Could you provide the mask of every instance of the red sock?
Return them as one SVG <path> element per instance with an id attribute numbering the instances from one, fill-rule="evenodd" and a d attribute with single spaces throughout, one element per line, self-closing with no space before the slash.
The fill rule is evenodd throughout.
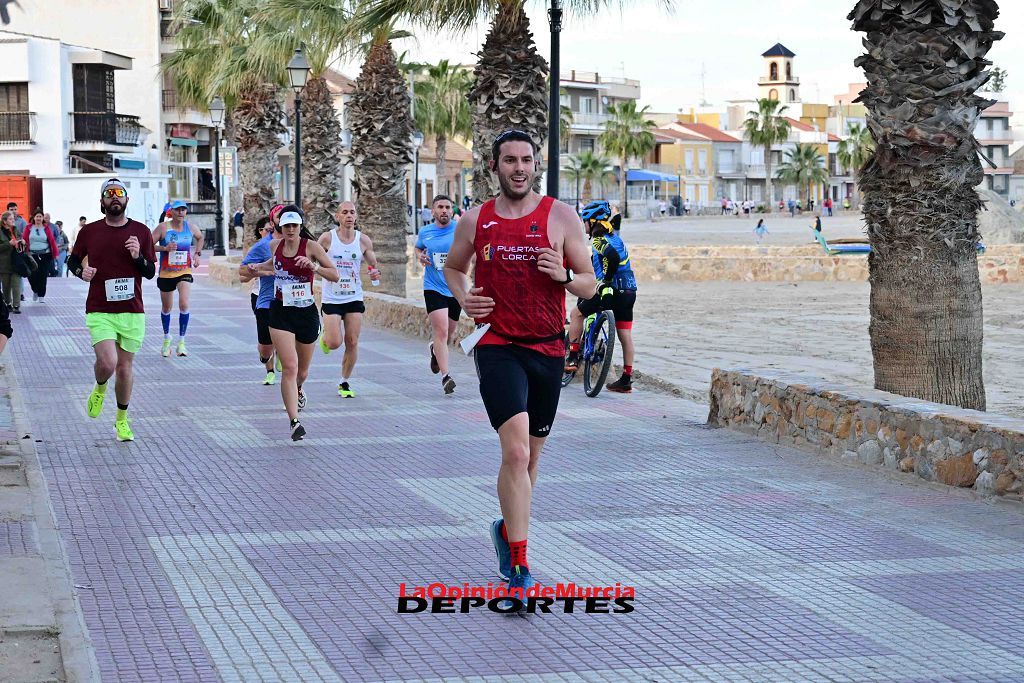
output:
<path id="1" fill-rule="evenodd" d="M 521 541 L 510 541 L 511 555 L 511 566 L 518 566 L 528 570 L 529 568 L 527 560 L 527 540 L 525 539 Z"/>
<path id="2" fill-rule="evenodd" d="M 631 377 L 633 369 L 633 365 L 624 365 L 623 368 L 623 373 L 627 376 Z"/>
<path id="3" fill-rule="evenodd" d="M 570 342 L 569 347 L 570 352 L 578 352 L 580 349 L 580 343 L 578 342 L 572 343 L 574 342 Z"/>

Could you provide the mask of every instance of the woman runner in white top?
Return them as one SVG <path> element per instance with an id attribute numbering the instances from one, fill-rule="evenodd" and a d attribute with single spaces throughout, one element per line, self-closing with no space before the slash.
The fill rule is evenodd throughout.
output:
<path id="1" fill-rule="evenodd" d="M 322 234 L 318 240 L 337 269 L 339 276 L 338 283 L 325 283 L 322 293 L 323 332 L 320 341 L 320 348 L 326 354 L 339 348 L 344 340 L 345 349 L 342 364 L 342 377 L 338 390 L 339 396 L 350 398 L 356 396 L 349 383 L 357 360 L 359 336 L 364 312 L 363 291 L 360 275 L 361 264 L 365 260 L 369 266 L 369 275 L 374 282 L 379 279 L 378 261 L 370 238 L 356 229 L 357 213 L 355 204 L 351 202 L 342 202 L 336 211 L 337 229 Z"/>

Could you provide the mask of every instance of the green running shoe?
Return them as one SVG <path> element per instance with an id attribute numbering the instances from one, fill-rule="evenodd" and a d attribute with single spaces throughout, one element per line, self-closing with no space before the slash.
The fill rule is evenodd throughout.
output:
<path id="1" fill-rule="evenodd" d="M 162 347 L 161 355 L 166 358 L 171 355 L 171 339 L 164 339 Z"/>
<path id="2" fill-rule="evenodd" d="M 276 375 L 274 371 L 269 371 L 266 376 L 262 384 L 266 386 L 274 385 L 276 381 Z"/>
<path id="3" fill-rule="evenodd" d="M 349 382 L 343 382 L 339 384 L 338 392 L 339 396 L 346 398 L 351 398 L 355 397 L 355 393 L 350 387 Z"/>
<path id="4" fill-rule="evenodd" d="M 325 355 L 330 353 L 331 349 L 327 344 L 323 336 L 321 336 L 319 342 L 319 346 L 321 350 Z"/>
<path id="5" fill-rule="evenodd" d="M 278 355 L 275 354 L 275 368 L 277 372 L 281 372 L 283 371 L 283 367 L 280 360 Z"/>
<path id="6" fill-rule="evenodd" d="M 184 340 L 183 339 L 178 342 L 176 352 L 177 356 L 182 357 L 187 357 L 188 354 Z"/>
<path id="7" fill-rule="evenodd" d="M 115 421 L 115 427 L 117 434 L 117 440 L 121 442 L 134 441 L 134 435 L 127 419 L 122 420 Z"/>
<path id="8" fill-rule="evenodd" d="M 97 418 L 102 412 L 105 396 L 105 391 L 100 391 L 98 387 L 95 387 L 87 399 L 87 414 L 92 418 Z"/>

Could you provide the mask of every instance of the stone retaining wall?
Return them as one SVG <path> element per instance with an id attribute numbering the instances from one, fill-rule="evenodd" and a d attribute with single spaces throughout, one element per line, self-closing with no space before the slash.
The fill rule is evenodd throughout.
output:
<path id="1" fill-rule="evenodd" d="M 681 246 L 629 245 L 631 265 L 640 281 L 756 281 L 779 282 L 816 281 L 868 281 L 867 255 L 827 256 L 818 245 L 791 247 L 719 246 L 711 247 Z M 982 282 L 991 284 L 1024 282 L 1024 245 L 995 245 L 979 256 L 979 269 Z"/>
<path id="2" fill-rule="evenodd" d="M 874 390 L 854 390 L 805 376 L 762 371 L 714 369 L 711 382 L 709 423 L 753 434 L 771 442 L 793 445 L 847 461 L 918 474 L 922 479 L 974 490 L 982 495 L 999 496 L 1020 501 L 1024 492 L 1024 420 L 917 400 Z"/>

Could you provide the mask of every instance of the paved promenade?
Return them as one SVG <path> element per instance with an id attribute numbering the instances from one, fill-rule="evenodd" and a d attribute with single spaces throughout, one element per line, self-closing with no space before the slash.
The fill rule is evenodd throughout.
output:
<path id="1" fill-rule="evenodd" d="M 303 421 L 310 435 L 300 444 L 290 443 L 278 387 L 263 387 L 247 295 L 204 285 L 202 277 L 194 290 L 188 359 L 162 359 L 156 286 L 146 283 L 149 335 L 136 363 L 132 445 L 114 442 L 112 401 L 99 421 L 84 415 L 93 362 L 82 312 L 85 284 L 54 280 L 45 305 L 25 305 L 5 361 L 14 366 L 78 596 L 99 676 L 106 681 L 367 681 L 472 679 L 558 681 L 1018 681 L 1023 679 L 1024 513 L 924 485 L 827 462 L 727 431 L 706 429 L 694 404 L 650 392 L 586 399 L 577 384 L 567 390 L 542 465 L 533 511 L 530 560 L 541 583 L 573 580 L 583 585 L 635 585 L 638 596 L 632 614 L 556 614 L 510 617 L 476 609 L 468 614 L 396 614 L 398 584 L 485 584 L 497 577 L 486 525 L 499 514 L 494 488 L 498 442 L 486 421 L 470 363 L 462 356 L 453 365 L 458 391 L 447 398 L 427 368 L 425 345 L 367 328 L 351 401 L 336 396 L 341 354 L 315 354 Z"/>

